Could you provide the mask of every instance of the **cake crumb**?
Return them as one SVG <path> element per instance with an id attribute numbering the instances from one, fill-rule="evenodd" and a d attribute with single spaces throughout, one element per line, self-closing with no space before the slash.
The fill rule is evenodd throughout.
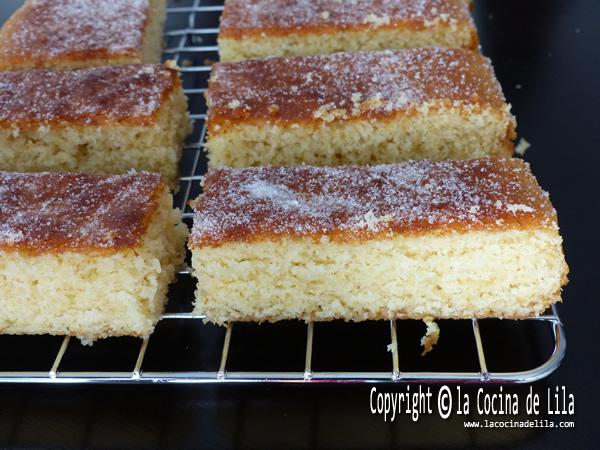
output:
<path id="1" fill-rule="evenodd" d="M 154 68 L 151 66 L 142 66 L 138 73 L 139 74 L 150 75 L 154 74 Z"/>
<path id="2" fill-rule="evenodd" d="M 388 15 L 378 16 L 372 13 L 365 18 L 364 22 L 373 24 L 375 26 L 389 25 L 390 23 L 390 18 Z"/>
<path id="3" fill-rule="evenodd" d="M 423 321 L 427 327 L 425 335 L 421 339 L 421 346 L 423 346 L 423 351 L 421 356 L 423 356 L 430 352 L 437 343 L 438 343 L 440 334 L 440 329 L 437 323 L 431 319 L 428 318 L 423 320 Z"/>
<path id="4" fill-rule="evenodd" d="M 90 347 L 94 345 L 95 339 L 93 338 L 85 337 L 81 336 L 77 336 L 78 340 L 79 339 L 82 346 L 86 346 Z"/>
<path id="5" fill-rule="evenodd" d="M 172 60 L 169 60 L 165 61 L 164 65 L 167 69 L 174 70 L 179 70 L 179 66 L 177 65 L 176 61 Z"/>
<path id="6" fill-rule="evenodd" d="M 343 109 L 337 109 L 334 104 L 331 103 L 326 105 L 321 106 L 318 110 L 313 113 L 313 117 L 316 119 L 321 119 L 326 122 L 331 122 L 337 119 L 341 119 L 343 120 L 348 118 L 347 112 Z"/>
<path id="7" fill-rule="evenodd" d="M 362 97 L 362 93 L 358 92 L 356 92 L 351 95 L 351 100 L 356 107 L 356 104 L 360 103 Z"/>
<path id="8" fill-rule="evenodd" d="M 506 204 L 506 209 L 511 212 L 515 212 L 519 211 L 522 212 L 531 213 L 535 211 L 534 209 L 526 205 L 520 204 Z"/>
<path id="9" fill-rule="evenodd" d="M 382 98 L 380 93 L 375 94 L 375 95 L 360 103 L 359 108 L 360 112 L 368 111 L 372 111 L 380 108 L 384 108 L 388 105 L 382 101 Z"/>
<path id="10" fill-rule="evenodd" d="M 361 220 L 358 224 L 359 227 L 366 227 L 372 231 L 378 231 L 378 224 L 383 222 L 384 223 L 393 220 L 393 215 L 386 215 L 379 217 L 375 216 L 375 215 L 371 209 L 364 216 L 364 220 Z"/>
<path id="11" fill-rule="evenodd" d="M 515 152 L 519 155 L 524 155 L 527 150 L 531 147 L 531 145 L 525 138 L 521 138 L 515 148 Z"/>

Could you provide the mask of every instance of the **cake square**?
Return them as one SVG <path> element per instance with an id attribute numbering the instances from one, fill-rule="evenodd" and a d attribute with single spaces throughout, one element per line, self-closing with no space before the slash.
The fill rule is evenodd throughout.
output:
<path id="1" fill-rule="evenodd" d="M 178 166 L 185 137 L 191 130 L 186 100 L 177 70 L 160 65 L 122 65 L 67 71 L 53 71 L 44 69 L 7 72 L 0 72 L 0 170 L 15 172 L 78 172 L 112 174 L 124 173 L 131 169 L 162 173 L 172 188 L 178 188 Z"/>
<path id="2" fill-rule="evenodd" d="M 518 159 L 490 158 L 466 161 L 416 161 L 393 165 L 322 168 L 312 166 L 210 169 L 204 181 L 204 193 L 196 204 L 193 228 L 188 245 L 192 251 L 192 266 L 198 281 L 195 311 L 218 325 L 232 321 L 274 321 L 297 318 L 305 321 L 415 319 L 430 321 L 435 319 L 496 318 L 520 319 L 535 316 L 560 299 L 561 287 L 566 283 L 568 270 L 563 254 L 556 213 L 544 191 L 538 185 L 527 164 Z"/>
<path id="3" fill-rule="evenodd" d="M 187 227 L 181 223 L 179 210 L 172 208 L 172 196 L 159 174 L 135 173 L 113 176 L 48 173 L 26 174 L 0 172 L 0 334 L 45 334 L 77 336 L 86 341 L 113 336 L 149 336 L 166 305 L 168 284 L 175 279 L 175 270 L 183 261 Z"/>
<path id="4" fill-rule="evenodd" d="M 208 152 L 211 166 L 294 165 L 304 163 L 321 166 L 381 164 L 413 159 L 470 159 L 491 156 L 509 156 L 513 153 L 516 123 L 494 73 L 490 60 L 478 53 L 462 49 L 429 49 L 392 50 L 377 52 L 348 52 L 329 55 L 274 58 L 213 65 L 208 92 Z"/>
<path id="5" fill-rule="evenodd" d="M 13 70 L 29 68 L 78 68 L 133 63 L 160 63 L 163 42 L 162 33 L 165 17 L 166 0 L 26 0 L 24 4 L 5 24 L 0 31 L 0 70 Z"/>
<path id="6" fill-rule="evenodd" d="M 479 45 L 476 29 L 469 10 L 469 2 L 461 0 L 356 0 L 349 2 L 335 0 L 226 0 L 220 24 L 219 43 L 220 61 L 227 62 L 275 56 L 290 56 L 323 54 L 346 51 L 376 50 L 427 47 L 440 47 L 477 49 Z"/>

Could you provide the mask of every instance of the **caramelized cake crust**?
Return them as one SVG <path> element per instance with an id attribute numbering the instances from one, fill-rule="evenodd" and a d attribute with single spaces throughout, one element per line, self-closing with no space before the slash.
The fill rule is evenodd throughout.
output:
<path id="1" fill-rule="evenodd" d="M 38 128 L 41 124 L 98 125 L 109 123 L 119 123 L 131 125 L 149 125 L 155 122 L 157 112 L 164 102 L 181 84 L 178 72 L 161 65 L 150 65 L 135 64 L 66 71 L 34 70 L 9 72 L 0 72 L 0 128 Z"/>
<path id="2" fill-rule="evenodd" d="M 477 53 L 461 49 L 435 49 L 431 48 L 373 52 L 348 52 L 329 55 L 286 58 L 274 58 L 213 65 L 208 94 L 209 112 L 208 120 L 209 134 L 219 134 L 234 123 L 266 121 L 280 123 L 297 123 L 318 125 L 324 122 L 392 117 L 400 113 L 410 114 L 426 103 L 436 103 L 450 107 L 466 105 L 501 109 L 507 104 L 493 70 L 490 60 Z"/>
<path id="3" fill-rule="evenodd" d="M 454 27 L 466 24 L 473 26 L 472 19 L 464 0 L 357 0 L 349 2 L 334 0 L 226 0 L 220 26 L 220 36 L 238 39 L 255 35 L 283 35 L 290 32 L 305 33 L 326 33 L 332 30 L 362 30 L 374 27 L 388 28 L 407 27 L 417 30 L 424 29 L 440 22 Z"/>
<path id="4" fill-rule="evenodd" d="M 94 62 L 114 63 L 133 62 L 142 62 L 141 50 L 150 18 L 151 8 L 158 8 L 159 0 L 28 0 L 4 26 L 0 32 L 0 67 L 47 67 L 59 65 L 70 66 L 105 65 Z"/>
<path id="5" fill-rule="evenodd" d="M 31 254 L 70 252 L 89 252 L 113 253 L 121 249 L 138 245 L 147 228 L 150 218 L 156 209 L 159 196 L 166 187 L 158 174 L 146 173 L 131 173 L 112 177 L 81 174 L 46 173 L 24 174 L 0 172 L 0 250 L 24 251 Z"/>
<path id="6" fill-rule="evenodd" d="M 350 242 L 376 238 L 389 239 L 399 235 L 417 235 L 433 232 L 443 234 L 453 231 L 464 233 L 472 231 L 498 231 L 514 229 L 541 228 L 557 228 L 556 214 L 545 192 L 541 190 L 527 164 L 518 159 L 502 159 L 490 158 L 470 161 L 415 161 L 402 164 L 365 167 L 320 168 L 304 166 L 283 168 L 271 167 L 244 169 L 211 169 L 204 180 L 204 193 L 197 203 L 191 242 L 193 248 L 214 247 L 233 242 L 249 242 L 272 239 L 327 236 L 331 241 Z"/>

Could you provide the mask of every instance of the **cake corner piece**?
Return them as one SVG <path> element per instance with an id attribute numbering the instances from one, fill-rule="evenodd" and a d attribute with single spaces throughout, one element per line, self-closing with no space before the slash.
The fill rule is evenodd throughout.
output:
<path id="1" fill-rule="evenodd" d="M 0 308 L 0 334 L 46 334 L 76 336 L 87 342 L 114 336 L 128 336 L 145 337 L 151 334 L 165 307 L 168 287 L 176 275 L 176 269 L 183 261 L 187 227 L 181 223 L 180 212 L 172 207 L 172 195 L 158 174 L 134 173 L 112 176 L 50 173 L 20 174 L 1 172 L 0 181 L 0 290 L 4 299 Z"/>
<path id="2" fill-rule="evenodd" d="M 0 30 L 0 70 L 14 70 L 38 68 L 69 69 L 136 63 L 159 63 L 162 51 L 162 31 L 165 19 L 166 0 L 99 0 L 81 3 L 77 0 L 47 0 L 43 2 L 26 0 L 23 6 L 14 13 Z"/>

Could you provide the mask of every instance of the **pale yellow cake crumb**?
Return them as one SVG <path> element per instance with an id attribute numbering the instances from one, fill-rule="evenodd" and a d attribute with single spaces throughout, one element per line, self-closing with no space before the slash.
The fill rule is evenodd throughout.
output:
<path id="1" fill-rule="evenodd" d="M 423 320 L 426 326 L 426 334 L 422 337 L 420 342 L 423 347 L 423 351 L 421 356 L 423 356 L 430 352 L 437 343 L 438 343 L 440 335 L 440 329 L 437 323 L 430 318 L 428 318 Z"/>
<path id="2" fill-rule="evenodd" d="M 531 147 L 531 144 L 524 138 L 520 138 L 519 142 L 518 143 L 515 148 L 515 152 L 519 155 L 523 156 L 527 150 Z"/>

